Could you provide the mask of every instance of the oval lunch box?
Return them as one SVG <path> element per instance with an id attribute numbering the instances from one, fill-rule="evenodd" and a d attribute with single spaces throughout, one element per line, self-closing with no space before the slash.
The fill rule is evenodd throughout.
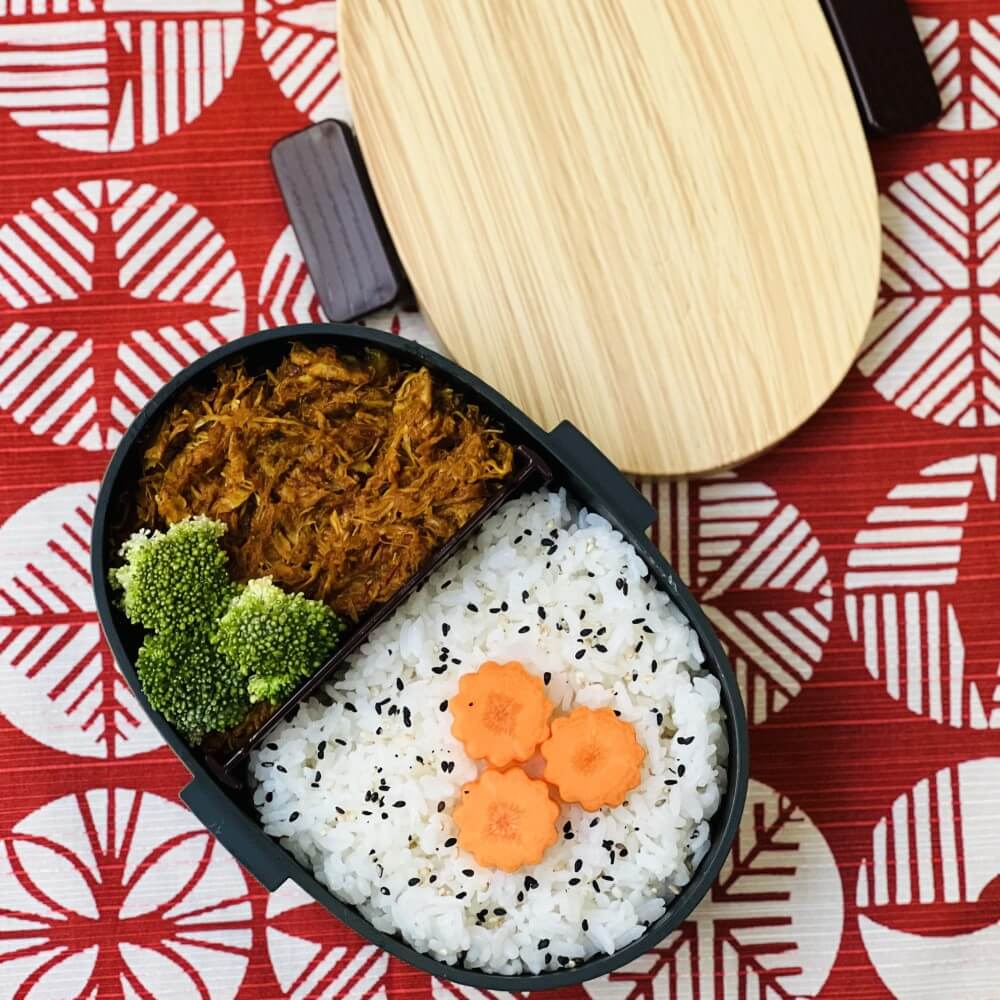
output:
<path id="1" fill-rule="evenodd" d="M 633 960 L 681 925 L 708 891 L 724 863 L 739 826 L 748 783 L 748 728 L 736 677 L 711 626 L 687 588 L 645 534 L 656 516 L 652 507 L 614 465 L 572 425 L 565 421 L 550 432 L 544 431 L 487 384 L 445 358 L 411 341 L 358 326 L 309 324 L 270 330 L 231 342 L 197 360 L 166 384 L 138 415 L 116 449 L 99 489 L 92 535 L 92 569 L 98 612 L 104 633 L 127 682 L 165 740 L 193 777 L 179 796 L 232 855 L 269 891 L 291 879 L 336 917 L 378 947 L 439 978 L 489 990 L 521 992 L 562 987 L 607 974 Z M 727 789 L 711 825 L 711 846 L 689 883 L 670 902 L 664 914 L 635 941 L 611 955 L 598 955 L 573 967 L 538 974 L 500 975 L 445 964 L 374 928 L 355 908 L 340 901 L 259 826 L 246 779 L 247 753 L 337 670 L 366 637 L 414 588 L 453 553 L 490 513 L 518 492 L 545 484 L 566 488 L 572 497 L 608 519 L 637 550 L 657 583 L 686 616 L 700 639 L 707 669 L 719 679 L 729 751 Z M 410 367 L 424 366 L 493 418 L 516 449 L 515 470 L 503 489 L 386 604 L 369 612 L 346 634 L 329 662 L 301 685 L 245 747 L 221 757 L 191 748 L 147 702 L 138 683 L 135 662 L 144 631 L 128 621 L 114 600 L 108 580 L 141 468 L 147 433 L 183 390 L 208 383 L 219 363 L 241 360 L 251 374 L 275 367 L 295 340 L 316 347 L 328 344 L 349 355 L 376 346 Z"/>

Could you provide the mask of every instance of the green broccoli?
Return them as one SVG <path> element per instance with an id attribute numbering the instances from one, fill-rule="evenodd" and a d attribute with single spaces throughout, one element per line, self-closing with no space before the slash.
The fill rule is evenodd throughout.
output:
<path id="1" fill-rule="evenodd" d="M 301 594 L 284 592 L 266 577 L 249 582 L 246 587 L 232 602 L 219 624 L 215 639 L 220 651 L 248 678 L 247 687 L 251 701 L 281 701 L 305 678 L 319 668 L 330 655 L 344 626 L 336 614 L 321 601 L 307 599 Z"/>
<path id="2" fill-rule="evenodd" d="M 196 629 L 187 634 L 148 634 L 137 658 L 137 672 L 144 692 L 151 705 L 165 717 L 191 744 L 199 744 L 207 732 L 228 730 L 243 721 L 249 710 L 245 681 L 210 642 L 210 632 Z"/>
<path id="3" fill-rule="evenodd" d="M 109 576 L 112 586 L 123 591 L 122 605 L 128 619 L 151 630 L 181 635 L 193 629 L 209 629 L 222 614 L 236 592 L 227 572 L 227 558 L 218 541 L 226 530 L 223 524 L 203 516 L 195 516 L 173 525 L 165 532 L 136 531 L 122 546 L 121 555 L 127 560 L 121 567 L 111 570 Z"/>

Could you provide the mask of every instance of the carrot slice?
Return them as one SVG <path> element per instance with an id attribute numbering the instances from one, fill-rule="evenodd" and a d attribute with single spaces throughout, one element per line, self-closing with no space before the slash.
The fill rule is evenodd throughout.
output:
<path id="1" fill-rule="evenodd" d="M 556 786 L 563 801 L 580 803 L 587 810 L 620 805 L 630 791 L 640 783 L 645 751 L 639 744 L 632 726 L 616 717 L 612 710 L 578 707 L 567 716 L 554 721 L 551 728 L 552 735 L 540 748 L 546 763 L 544 777 Z"/>
<path id="2" fill-rule="evenodd" d="M 538 863 L 545 852 L 558 838 L 556 823 L 560 808 L 550 797 L 546 782 L 529 778 L 518 766 L 502 772 L 491 769 L 484 772 L 477 781 L 464 785 L 461 803 L 454 809 L 453 818 L 459 832 L 459 847 L 472 854 L 480 865 L 512 872 L 523 866 Z"/>
<path id="3" fill-rule="evenodd" d="M 467 754 L 474 759 L 485 759 L 494 766 L 502 768 L 513 761 L 526 761 L 533 755 L 537 747 L 549 734 L 548 720 L 554 707 L 546 695 L 542 679 L 528 673 L 517 661 L 501 664 L 490 661 L 483 664 L 478 671 L 461 677 L 457 696 L 450 700 L 453 717 L 452 734 L 464 744 Z"/>

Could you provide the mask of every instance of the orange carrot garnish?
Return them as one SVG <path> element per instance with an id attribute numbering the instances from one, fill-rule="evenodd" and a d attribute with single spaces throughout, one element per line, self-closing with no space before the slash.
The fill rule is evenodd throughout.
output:
<path id="1" fill-rule="evenodd" d="M 556 823 L 560 808 L 549 796 L 548 787 L 544 781 L 531 779 L 517 766 L 502 772 L 491 769 L 484 772 L 478 780 L 464 786 L 461 802 L 454 810 L 453 819 L 459 831 L 459 847 L 473 855 L 480 865 L 512 872 L 525 865 L 538 863 L 547 848 L 556 842 L 558 835 Z"/>
<path id="2" fill-rule="evenodd" d="M 549 733 L 548 720 L 553 710 L 541 679 L 528 673 L 519 662 L 504 663 L 486 662 L 475 673 L 467 674 L 460 679 L 458 694 L 450 700 L 453 717 L 452 734 L 464 744 L 469 757 L 485 760 L 497 767 L 503 767 L 514 761 L 524 761 L 530 758 Z"/>
<path id="3" fill-rule="evenodd" d="M 586 810 L 595 810 L 603 806 L 616 806 L 622 803 L 630 790 L 639 785 L 645 750 L 638 744 L 633 726 L 616 717 L 612 710 L 578 707 L 567 716 L 554 721 L 551 728 L 552 735 L 540 748 L 546 763 L 544 775 L 547 781 L 556 786 L 563 801 L 580 803 Z"/>

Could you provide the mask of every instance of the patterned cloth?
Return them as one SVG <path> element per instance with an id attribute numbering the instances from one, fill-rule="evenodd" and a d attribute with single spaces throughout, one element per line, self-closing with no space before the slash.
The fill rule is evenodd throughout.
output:
<path id="1" fill-rule="evenodd" d="M 268 147 L 282 135 L 346 109 L 337 60 L 336 0 L 0 0 L 0 762 L 0 997 L 63 1000 L 73 997 L 305 998 L 473 995 L 412 970 L 359 939 L 290 885 L 268 897 L 175 800 L 187 777 L 124 687 L 98 629 L 88 570 L 89 528 L 97 482 L 125 426 L 158 385 L 202 351 L 262 327 L 321 317 L 268 167 Z M 941 121 L 920 133 L 873 144 L 884 221 L 884 283 L 869 338 L 856 366 L 818 416 L 781 446 L 732 474 L 678 483 L 641 483 L 660 513 L 656 540 L 703 601 L 739 672 L 752 722 L 752 779 L 748 805 L 734 853 L 711 897 L 681 930 L 623 972 L 564 993 L 610 1000 L 794 998 L 1000 998 L 1000 648 L 995 621 L 1000 599 L 1000 160 L 1000 4 L 995 0 L 928 0 L 913 7 L 945 101 Z M 419 315 L 381 317 L 391 330 L 430 338 Z"/>

